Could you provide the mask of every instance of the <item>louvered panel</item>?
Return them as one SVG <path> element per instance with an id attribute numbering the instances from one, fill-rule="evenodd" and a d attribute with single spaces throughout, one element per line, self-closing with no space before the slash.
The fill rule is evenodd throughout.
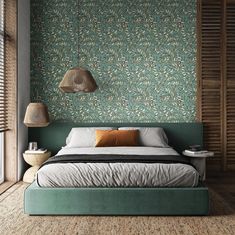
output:
<path id="1" fill-rule="evenodd" d="M 222 141 L 221 130 L 221 55 L 220 51 L 221 47 L 221 30 L 222 20 L 221 16 L 222 6 L 220 0 L 201 0 L 201 13 L 200 46 L 201 44 L 200 53 L 201 53 L 200 57 L 201 63 L 200 61 L 201 72 L 200 70 L 201 80 L 201 120 L 204 125 L 204 144 L 205 148 L 215 153 L 215 157 L 209 161 L 221 161 L 221 145 Z"/>
<path id="2" fill-rule="evenodd" d="M 227 14 L 226 21 L 226 32 L 227 38 L 226 42 L 227 48 L 227 58 L 226 56 L 227 69 L 226 73 L 227 77 L 227 91 L 226 96 L 227 122 L 226 135 L 227 143 L 226 148 L 227 146 L 227 164 L 229 165 L 234 163 L 235 161 L 235 2 L 231 1 L 227 4 L 226 9 Z"/>
<path id="3" fill-rule="evenodd" d="M 214 1 L 202 0 L 201 19 L 201 70 L 202 80 L 208 79 L 209 80 L 220 80 L 220 46 L 221 20 L 221 5 L 220 1 Z"/>
<path id="4" fill-rule="evenodd" d="M 220 139 L 220 132 L 221 128 L 217 125 L 214 126 L 207 123 L 204 123 L 204 127 L 205 133 L 209 133 L 208 134 L 204 134 L 204 145 L 205 149 L 209 149 L 209 150 L 214 152 L 214 156 L 213 158 L 209 158 L 208 161 L 212 162 L 217 161 L 217 162 L 221 162 L 221 141 L 217 141 Z M 216 129 L 218 136 L 216 139 L 216 140 L 210 138 L 208 135 L 210 136 L 210 130 L 211 130 L 216 127 Z"/>
<path id="5" fill-rule="evenodd" d="M 217 161 L 221 159 L 221 138 L 220 117 L 220 89 L 218 88 L 206 88 L 202 89 L 202 120 L 204 124 L 204 142 L 205 148 L 215 153 L 215 158 L 214 156 L 213 161 Z"/>
<path id="6" fill-rule="evenodd" d="M 231 161 L 235 161 L 235 87 L 233 88 L 227 88 L 227 104 L 226 102 L 227 108 L 227 159 L 229 165 Z"/>

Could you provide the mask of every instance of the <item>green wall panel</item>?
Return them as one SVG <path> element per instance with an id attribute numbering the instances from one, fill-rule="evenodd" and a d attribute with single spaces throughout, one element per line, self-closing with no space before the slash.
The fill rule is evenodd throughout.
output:
<path id="1" fill-rule="evenodd" d="M 49 0 L 31 0 L 31 101 L 44 101 L 48 106 L 50 114 L 53 120 L 63 120 L 77 122 L 119 122 L 190 122 L 195 120 L 196 77 L 195 73 L 196 57 L 196 0 Z M 66 70 L 77 65 L 84 67 L 91 71 L 100 88 L 94 93 L 83 94 L 85 93 L 67 94 L 63 93 L 57 88 Z"/>

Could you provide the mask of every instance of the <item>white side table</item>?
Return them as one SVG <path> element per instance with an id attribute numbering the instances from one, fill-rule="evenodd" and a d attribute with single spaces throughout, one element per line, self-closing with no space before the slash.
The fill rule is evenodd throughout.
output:
<path id="1" fill-rule="evenodd" d="M 39 169 L 43 162 L 44 162 L 51 156 L 51 152 L 48 151 L 44 153 L 24 153 L 23 155 L 24 159 L 28 164 L 32 166 L 26 171 L 23 177 L 23 181 L 28 183 L 32 183 L 34 181 L 37 170 Z"/>
<path id="2" fill-rule="evenodd" d="M 197 154 L 193 154 L 183 151 L 183 153 L 182 151 L 183 155 L 190 157 L 197 158 L 202 158 L 213 157 L 214 155 L 214 153 L 209 151 L 207 153 Z"/>
<path id="3" fill-rule="evenodd" d="M 198 171 L 200 175 L 202 180 L 205 180 L 206 176 L 206 158 L 215 156 L 213 152 L 209 152 L 209 150 L 207 153 L 197 154 L 191 154 L 184 151 L 182 153 L 183 155 L 191 158 L 190 161 L 195 167 Z"/>

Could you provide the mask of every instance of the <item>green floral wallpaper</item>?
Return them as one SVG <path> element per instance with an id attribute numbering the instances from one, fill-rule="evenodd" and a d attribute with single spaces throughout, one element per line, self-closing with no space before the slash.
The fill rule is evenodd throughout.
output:
<path id="1" fill-rule="evenodd" d="M 195 33 L 196 19 L 196 0 L 49 0 L 31 0 L 31 101 L 44 101 L 48 106 L 50 114 L 53 120 L 65 120 L 77 122 L 187 122 L 195 120 L 196 77 L 195 73 L 196 55 L 196 37 Z M 90 69 L 100 88 L 94 93 L 86 93 L 64 94 L 57 88 L 65 72 L 76 65 Z"/>

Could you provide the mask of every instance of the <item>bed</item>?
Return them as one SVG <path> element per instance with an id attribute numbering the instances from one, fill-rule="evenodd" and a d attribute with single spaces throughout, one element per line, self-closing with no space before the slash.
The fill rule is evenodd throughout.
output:
<path id="1" fill-rule="evenodd" d="M 157 123 L 156 126 L 163 127 L 166 132 L 169 139 L 169 146 L 161 148 L 153 147 L 116 147 L 92 148 L 88 147 L 78 148 L 75 147 L 63 148 L 50 161 L 45 163 L 38 171 L 36 181 L 25 190 L 25 213 L 32 215 L 66 214 L 69 215 L 75 214 L 80 215 L 207 215 L 209 210 L 208 189 L 203 186 L 203 180 L 205 176 L 204 160 L 198 160 L 195 165 L 189 158 L 180 156 L 171 146 L 176 144 L 178 153 L 191 144 L 202 144 L 202 125 L 199 123 Z M 68 135 L 69 125 L 56 123 L 51 126 L 40 131 L 34 129 L 30 137 L 34 140 L 39 140 L 38 136 L 45 137 L 56 132 L 60 129 L 61 139 Z M 48 141 L 46 146 L 53 145 L 52 141 Z M 59 143 L 54 139 L 54 145 L 58 147 Z M 169 164 L 164 163 L 167 155 Z M 109 158 L 106 162 L 107 156 L 111 156 L 112 163 Z"/>

